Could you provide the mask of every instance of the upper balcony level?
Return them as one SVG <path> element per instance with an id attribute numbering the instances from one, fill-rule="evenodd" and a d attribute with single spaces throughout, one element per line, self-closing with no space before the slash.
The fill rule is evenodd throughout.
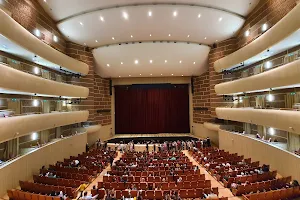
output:
<path id="1" fill-rule="evenodd" d="M 61 71 L 82 75 L 88 74 L 89 69 L 88 65 L 82 62 L 68 56 L 53 48 L 41 40 L 41 35 L 39 30 L 35 30 L 35 35 L 29 32 L 2 10 L 0 8 L 0 50 L 14 55 L 36 63 L 50 68 L 54 70 Z"/>
<path id="2" fill-rule="evenodd" d="M 273 27 L 266 31 L 268 24 L 263 24 L 262 28 L 265 32 L 255 40 L 249 44 L 229 55 L 225 57 L 218 60 L 214 63 L 214 67 L 217 72 L 221 72 L 225 70 L 233 70 L 242 68 L 246 66 L 249 66 L 257 62 L 264 60 L 293 47 L 299 45 L 300 41 L 299 42 L 300 14 L 300 4 L 299 4 L 292 10 Z M 245 31 L 245 38 L 248 35 L 250 30 Z"/>

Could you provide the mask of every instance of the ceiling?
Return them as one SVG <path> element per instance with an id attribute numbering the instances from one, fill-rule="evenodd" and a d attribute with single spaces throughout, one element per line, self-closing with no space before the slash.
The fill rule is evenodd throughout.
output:
<path id="1" fill-rule="evenodd" d="M 175 71 L 186 76 L 199 75 L 207 66 L 207 58 L 209 51 L 208 45 L 228 39 L 235 35 L 242 27 L 245 21 L 245 17 L 250 13 L 260 0 L 62 0 L 38 0 L 48 14 L 57 22 L 57 25 L 62 34 L 70 41 L 96 49 L 93 52 L 97 64 L 96 68 L 100 76 L 107 77 L 111 77 L 128 76 L 131 69 L 135 69 L 136 65 L 123 67 L 114 64 L 114 68 L 107 69 L 104 63 L 113 63 L 116 61 L 125 60 L 124 56 L 128 56 L 128 61 L 134 59 L 135 56 L 145 59 L 149 57 L 164 61 L 166 56 L 171 56 L 169 60 L 174 58 L 174 64 L 176 57 L 168 53 L 175 51 L 184 58 L 187 63 L 193 63 L 196 57 L 202 65 L 198 65 L 198 70 L 186 64 L 169 67 L 169 71 L 159 66 L 153 68 L 149 72 L 147 66 L 143 66 L 142 71 L 132 71 L 131 74 L 154 74 L 171 74 Z M 171 44 L 166 42 L 162 44 L 157 41 L 163 41 L 178 42 Z M 156 43 L 149 44 L 155 40 Z M 199 52 L 197 56 L 193 53 Z M 130 46 L 125 44 L 130 42 Z M 196 44 L 204 44 L 201 46 Z M 184 48 L 180 52 L 180 48 Z M 166 50 L 170 52 L 161 51 Z"/>
<path id="2" fill-rule="evenodd" d="M 210 47 L 204 45 L 181 43 L 156 43 L 146 42 L 144 43 L 117 45 L 113 45 L 109 47 L 101 47 L 93 50 L 93 52 L 96 62 L 99 67 L 97 72 L 104 77 L 120 78 L 127 77 L 150 77 L 173 76 L 185 76 L 200 75 L 207 70 L 207 60 Z"/>

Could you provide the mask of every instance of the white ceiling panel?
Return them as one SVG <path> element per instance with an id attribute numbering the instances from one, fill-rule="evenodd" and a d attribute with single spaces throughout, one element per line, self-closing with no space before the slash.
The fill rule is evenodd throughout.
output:
<path id="1" fill-rule="evenodd" d="M 247 16 L 253 9 L 257 4 L 260 0 L 38 0 L 45 10 L 54 20 L 59 21 L 63 20 L 72 16 L 92 11 L 97 10 L 105 9 L 119 6 L 119 7 L 123 6 L 141 4 L 181 4 L 194 5 L 206 7 L 210 7 L 234 13 L 243 16 Z"/>
<path id="2" fill-rule="evenodd" d="M 212 44 L 217 41 L 221 41 L 231 37 L 244 25 L 244 19 L 231 13 L 204 7 L 177 5 L 145 5 L 141 6 L 132 6 L 108 9 L 93 12 L 77 16 L 64 21 L 58 24 L 59 30 L 71 41 L 79 44 L 86 45 L 93 48 L 111 44 L 136 41 L 158 41 L 162 40 L 175 41 L 185 41 L 206 44 Z M 123 16 L 127 14 L 127 19 Z M 151 16 L 148 15 L 151 11 Z"/>
<path id="3" fill-rule="evenodd" d="M 204 45 L 181 43 L 158 43 L 144 42 L 146 43 L 141 43 L 117 45 L 113 45 L 106 47 L 101 47 L 93 50 L 93 54 L 97 64 L 96 69 L 97 73 L 104 77 L 118 78 L 119 77 L 144 77 L 177 76 L 192 76 L 199 75 L 206 71 L 208 67 L 207 62 L 210 47 Z"/>

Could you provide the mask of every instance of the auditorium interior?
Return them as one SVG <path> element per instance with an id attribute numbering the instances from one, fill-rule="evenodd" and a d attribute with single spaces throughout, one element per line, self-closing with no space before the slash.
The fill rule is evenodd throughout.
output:
<path id="1" fill-rule="evenodd" d="M 157 199 L 168 200 L 194 199 L 235 200 L 300 200 L 300 0 L 0 0 L 0 106 L 0 200 L 114 200 L 118 199 L 127 200 Z"/>

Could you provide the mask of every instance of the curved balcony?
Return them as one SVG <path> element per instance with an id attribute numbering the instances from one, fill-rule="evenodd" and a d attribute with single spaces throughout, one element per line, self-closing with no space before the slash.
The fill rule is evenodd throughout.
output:
<path id="1" fill-rule="evenodd" d="M 286 41 L 278 46 L 275 46 L 281 41 L 288 38 L 300 28 L 300 19 L 299 15 L 300 11 L 300 4 L 299 4 L 292 10 L 274 26 L 258 38 L 249 44 L 229 55 L 216 61 L 214 64 L 214 69 L 218 72 L 238 66 L 242 63 L 247 64 L 256 62 L 262 59 L 262 55 L 254 59 L 250 59 L 257 55 L 265 52 L 270 48 L 277 49 L 277 53 L 286 49 L 290 48 Z M 264 55 L 263 59 L 267 58 Z M 272 56 L 270 53 L 268 56 Z"/>
<path id="2" fill-rule="evenodd" d="M 273 89 L 281 89 L 285 88 L 294 87 L 300 83 L 299 79 L 300 73 L 300 59 L 295 61 L 287 64 L 259 74 L 244 78 L 215 85 L 215 90 L 218 95 L 224 94 L 235 94 L 245 92 L 250 93 L 248 92 L 253 92 L 267 90 L 271 88 Z"/>
<path id="3" fill-rule="evenodd" d="M 221 119 L 241 122 L 254 124 L 259 125 L 276 128 L 281 130 L 295 133 L 300 134 L 300 122 L 299 124 L 300 116 L 300 112 L 291 110 L 285 110 L 265 109 L 243 108 L 216 108 L 216 114 L 219 119 Z"/>
<path id="4" fill-rule="evenodd" d="M 40 40 L 29 32 L 23 27 L 2 10 L 0 8 L 0 34 L 4 36 L 7 39 L 16 44 L 20 46 L 27 51 L 39 56 L 44 59 L 60 67 L 64 68 L 68 71 L 73 71 L 71 72 L 79 73 L 84 75 L 88 74 L 89 69 L 88 65 L 82 62 L 68 56 L 56 50 Z"/>
<path id="5" fill-rule="evenodd" d="M 219 131 L 220 127 L 220 126 L 221 125 L 212 123 L 206 122 L 205 121 L 204 126 L 205 128 L 209 130 L 215 131 Z"/>
<path id="6" fill-rule="evenodd" d="M 53 128 L 73 124 L 83 122 L 88 119 L 89 111 L 74 111 L 72 112 L 56 112 L 45 114 L 35 114 L 22 116 L 18 116 L 6 118 L 0 118 L 0 143 L 25 135 L 30 134 L 33 132 L 36 132 Z"/>
<path id="7" fill-rule="evenodd" d="M 72 85 L 54 81 L 35 76 L 12 68 L 6 65 L 0 63 L 0 69 L 2 73 L 2 77 L 0 80 L 0 89 L 2 93 L 8 93 L 17 94 L 15 93 L 23 94 L 27 94 L 31 95 L 36 94 L 40 96 L 55 96 L 60 97 L 58 96 L 69 98 L 87 98 L 89 93 L 89 89 L 85 87 Z"/>
<path id="8" fill-rule="evenodd" d="M 235 133 L 224 130 L 219 130 L 219 148 L 232 153 L 238 153 L 239 155 L 243 155 L 247 158 L 251 157 L 253 161 L 258 161 L 261 163 L 269 164 L 272 168 L 278 170 L 278 173 L 284 177 L 288 176 L 293 173 L 293 179 L 300 180 L 299 165 L 300 167 L 300 156 L 290 152 L 282 149 L 275 144 L 251 137 L 247 135 Z"/>

